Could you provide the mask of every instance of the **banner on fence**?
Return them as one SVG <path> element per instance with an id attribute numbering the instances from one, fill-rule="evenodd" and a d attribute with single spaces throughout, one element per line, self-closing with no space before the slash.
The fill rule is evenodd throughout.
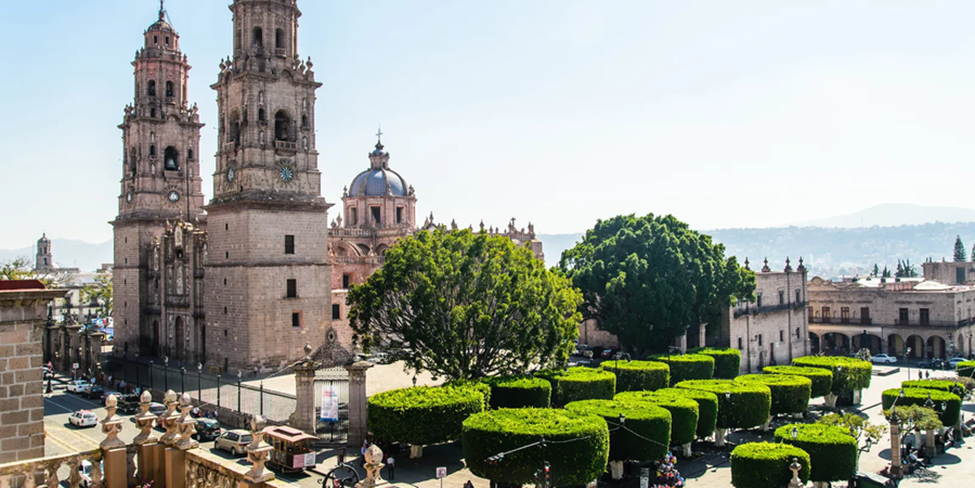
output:
<path id="1" fill-rule="evenodd" d="M 327 383 L 322 385 L 322 397 L 320 415 L 322 421 L 338 422 L 339 418 L 339 392 L 337 387 L 332 383 Z"/>

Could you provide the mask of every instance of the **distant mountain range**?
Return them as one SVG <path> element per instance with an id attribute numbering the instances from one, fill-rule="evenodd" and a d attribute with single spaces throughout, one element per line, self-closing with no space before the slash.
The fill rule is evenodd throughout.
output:
<path id="1" fill-rule="evenodd" d="M 789 224 L 789 226 L 800 227 L 849 228 L 878 226 L 887 227 L 910 225 L 917 225 L 940 222 L 948 223 L 967 222 L 975 222 L 975 209 L 955 207 L 934 207 L 909 204 L 900 204 L 892 203 L 878 205 L 852 213 L 823 219 L 806 221 Z"/>

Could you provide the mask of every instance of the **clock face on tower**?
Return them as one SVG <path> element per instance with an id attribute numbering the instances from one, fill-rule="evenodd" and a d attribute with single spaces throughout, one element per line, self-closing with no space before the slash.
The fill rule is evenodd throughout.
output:
<path id="1" fill-rule="evenodd" d="M 177 191 L 173 190 L 168 193 L 168 200 L 172 203 L 177 203 L 180 199 L 180 195 Z"/>
<path id="2" fill-rule="evenodd" d="M 130 203 L 132 202 L 133 196 L 131 192 L 128 192 L 126 196 L 126 201 Z"/>
<path id="3" fill-rule="evenodd" d="M 294 170 L 289 166 L 285 166 L 281 168 L 280 174 L 282 181 L 286 182 L 291 182 L 294 177 Z"/>
<path id="4" fill-rule="evenodd" d="M 228 182 L 233 182 L 235 178 L 235 171 L 232 167 L 228 169 L 226 177 Z"/>

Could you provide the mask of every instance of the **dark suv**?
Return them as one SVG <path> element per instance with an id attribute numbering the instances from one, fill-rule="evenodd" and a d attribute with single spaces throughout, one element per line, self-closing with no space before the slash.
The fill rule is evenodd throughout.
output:
<path id="1" fill-rule="evenodd" d="M 222 432 L 218 422 L 215 420 L 203 418 L 198 418 L 195 425 L 196 437 L 199 441 L 208 441 L 215 440 Z"/>
<path id="2" fill-rule="evenodd" d="M 122 395 L 118 403 L 119 412 L 130 415 L 139 412 L 140 406 L 140 399 L 138 395 L 132 394 Z"/>

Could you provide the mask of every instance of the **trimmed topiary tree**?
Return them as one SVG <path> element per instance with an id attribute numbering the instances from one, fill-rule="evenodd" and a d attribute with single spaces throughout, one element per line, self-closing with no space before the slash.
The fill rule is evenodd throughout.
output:
<path id="1" fill-rule="evenodd" d="M 716 394 L 702 390 L 687 389 L 681 388 L 667 388 L 652 392 L 656 395 L 667 395 L 694 400 L 698 404 L 699 412 L 698 423 L 695 437 L 703 439 L 711 436 L 714 432 L 716 426 L 718 409 L 718 399 Z"/>
<path id="2" fill-rule="evenodd" d="M 926 379 L 924 380 L 910 380 L 902 382 L 902 388 L 915 388 L 936 390 L 951 393 L 964 392 L 965 388 L 964 385 L 960 384 L 959 382 L 947 379 L 943 380 L 939 379 Z"/>
<path id="3" fill-rule="evenodd" d="M 811 398 L 816 398 L 823 397 L 829 394 L 831 390 L 833 376 L 831 370 L 822 368 L 791 366 L 784 365 L 780 366 L 768 366 L 762 369 L 765 374 L 780 374 L 801 376 L 810 379 L 812 383 L 811 388 Z"/>
<path id="4" fill-rule="evenodd" d="M 683 355 L 662 355 L 652 356 L 650 359 L 668 364 L 670 367 L 670 386 L 673 386 L 682 381 L 691 380 L 701 380 L 713 378 L 715 361 L 711 356 L 696 354 L 685 354 Z"/>
<path id="5" fill-rule="evenodd" d="M 462 424 L 468 416 L 484 411 L 484 395 L 476 389 L 465 387 L 427 387 L 423 386 L 392 390 L 376 394 L 369 398 L 367 404 L 368 428 L 380 441 L 408 443 L 414 446 L 411 457 L 419 457 L 422 453 L 422 446 L 455 440 L 460 437 Z"/>
<path id="6" fill-rule="evenodd" d="M 779 488 L 787 486 L 792 477 L 792 472 L 789 468 L 795 458 L 801 466 L 799 477 L 805 484 L 809 479 L 811 462 L 809 454 L 797 447 L 781 443 L 754 442 L 739 445 L 733 450 L 730 458 L 732 475 L 732 485 L 738 488 Z"/>
<path id="7" fill-rule="evenodd" d="M 496 377 L 483 380 L 490 388 L 490 402 L 492 408 L 549 408 L 551 401 L 551 383 L 545 379 L 528 376 L 509 376 L 507 377 Z"/>
<path id="8" fill-rule="evenodd" d="M 552 388 L 551 401 L 553 405 L 560 406 L 575 401 L 591 399 L 612 399 L 615 394 L 616 377 L 612 372 L 583 367 L 575 367 L 564 370 L 544 370 L 536 373 L 535 375 L 550 382 Z"/>
<path id="9" fill-rule="evenodd" d="M 572 485 L 585 485 L 599 477 L 606 469 L 610 447 L 608 426 L 604 419 L 595 415 L 585 415 L 559 409 L 499 409 L 473 415 L 463 422 L 462 442 L 465 461 L 473 474 L 494 482 L 517 485 L 534 484 L 537 470 L 547 461 L 551 466 L 552 482 L 555 486 Z M 542 440 L 553 441 L 544 447 L 539 446 L 520 450 L 506 455 L 494 464 L 487 458 Z M 574 441 L 565 443 L 558 441 Z"/>
<path id="10" fill-rule="evenodd" d="M 962 401 L 958 395 L 938 390 L 915 388 L 895 388 L 882 391 L 882 403 L 884 411 L 890 409 L 896 398 L 898 406 L 916 405 L 924 407 L 929 397 L 933 403 L 933 410 L 938 414 L 941 421 L 946 427 L 956 425 L 960 417 Z M 902 390 L 906 393 L 903 398 L 897 399 Z M 945 408 L 941 409 L 943 403 Z"/>
<path id="11" fill-rule="evenodd" d="M 844 393 L 855 392 L 869 388 L 872 374 L 872 363 L 854 358 L 836 356 L 832 357 L 822 356 L 806 356 L 793 359 L 792 363 L 794 366 L 813 367 L 831 370 L 833 377 L 830 394 L 825 397 L 826 405 L 834 409 L 837 398 Z"/>
<path id="12" fill-rule="evenodd" d="M 963 377 L 973 377 L 975 374 L 975 361 L 965 361 L 958 363 L 955 370 L 958 376 Z"/>
<path id="13" fill-rule="evenodd" d="M 586 400 L 568 403 L 564 409 L 574 413 L 598 415 L 615 426 L 610 435 L 610 469 L 613 480 L 622 478 L 624 461 L 647 461 L 659 459 L 668 452 L 671 441 L 672 416 L 669 410 L 656 405 L 637 400 L 612 400 Z M 622 415 L 625 419 L 622 428 L 615 428 Z"/>
<path id="14" fill-rule="evenodd" d="M 649 391 L 669 387 L 670 369 L 666 363 L 655 361 L 604 361 L 601 369 L 614 373 L 616 377 L 616 392 L 631 391 Z"/>
<path id="15" fill-rule="evenodd" d="M 727 380 L 692 380 L 679 383 L 676 388 L 694 389 L 706 391 L 716 394 L 718 398 L 718 408 L 716 436 L 716 446 L 723 446 L 725 431 L 730 428 L 749 428 L 762 425 L 768 420 L 771 404 L 771 392 L 768 386 L 755 383 L 743 383 Z"/>
<path id="16" fill-rule="evenodd" d="M 816 482 L 828 482 L 840 480 L 849 480 L 857 471 L 858 448 L 856 439 L 850 435 L 848 430 L 842 427 L 817 424 L 789 424 L 775 429 L 775 441 L 793 445 L 805 451 L 809 454 L 812 466 L 809 479 Z M 798 436 L 794 441 L 791 434 L 794 427 Z"/>
<path id="17" fill-rule="evenodd" d="M 492 391 L 490 386 L 480 381 L 460 380 L 453 380 L 443 384 L 442 387 L 465 388 L 471 388 L 481 393 L 484 397 L 484 410 L 488 410 L 491 405 L 491 395 Z"/>
<path id="18" fill-rule="evenodd" d="M 740 375 L 735 381 L 746 383 L 756 383 L 763 384 L 769 387 L 771 391 L 771 403 L 770 416 L 782 414 L 800 414 L 806 411 L 809 403 L 812 381 L 805 377 L 793 375 L 763 374 Z M 768 431 L 768 422 L 763 428 Z"/>
<path id="19" fill-rule="evenodd" d="M 664 408 L 670 412 L 672 420 L 670 438 L 671 443 L 682 445 L 686 456 L 691 456 L 691 442 L 695 439 L 699 418 L 699 407 L 697 402 L 692 399 L 672 394 L 659 394 L 649 391 L 619 392 L 614 399 L 619 401 L 628 402 L 642 405 L 646 404 Z"/>
<path id="20" fill-rule="evenodd" d="M 706 347 L 704 348 L 697 348 L 689 350 L 688 353 L 706 355 L 711 357 L 715 360 L 713 376 L 714 379 L 733 379 L 740 374 L 741 353 L 738 349 L 730 348 L 722 348 Z"/>

